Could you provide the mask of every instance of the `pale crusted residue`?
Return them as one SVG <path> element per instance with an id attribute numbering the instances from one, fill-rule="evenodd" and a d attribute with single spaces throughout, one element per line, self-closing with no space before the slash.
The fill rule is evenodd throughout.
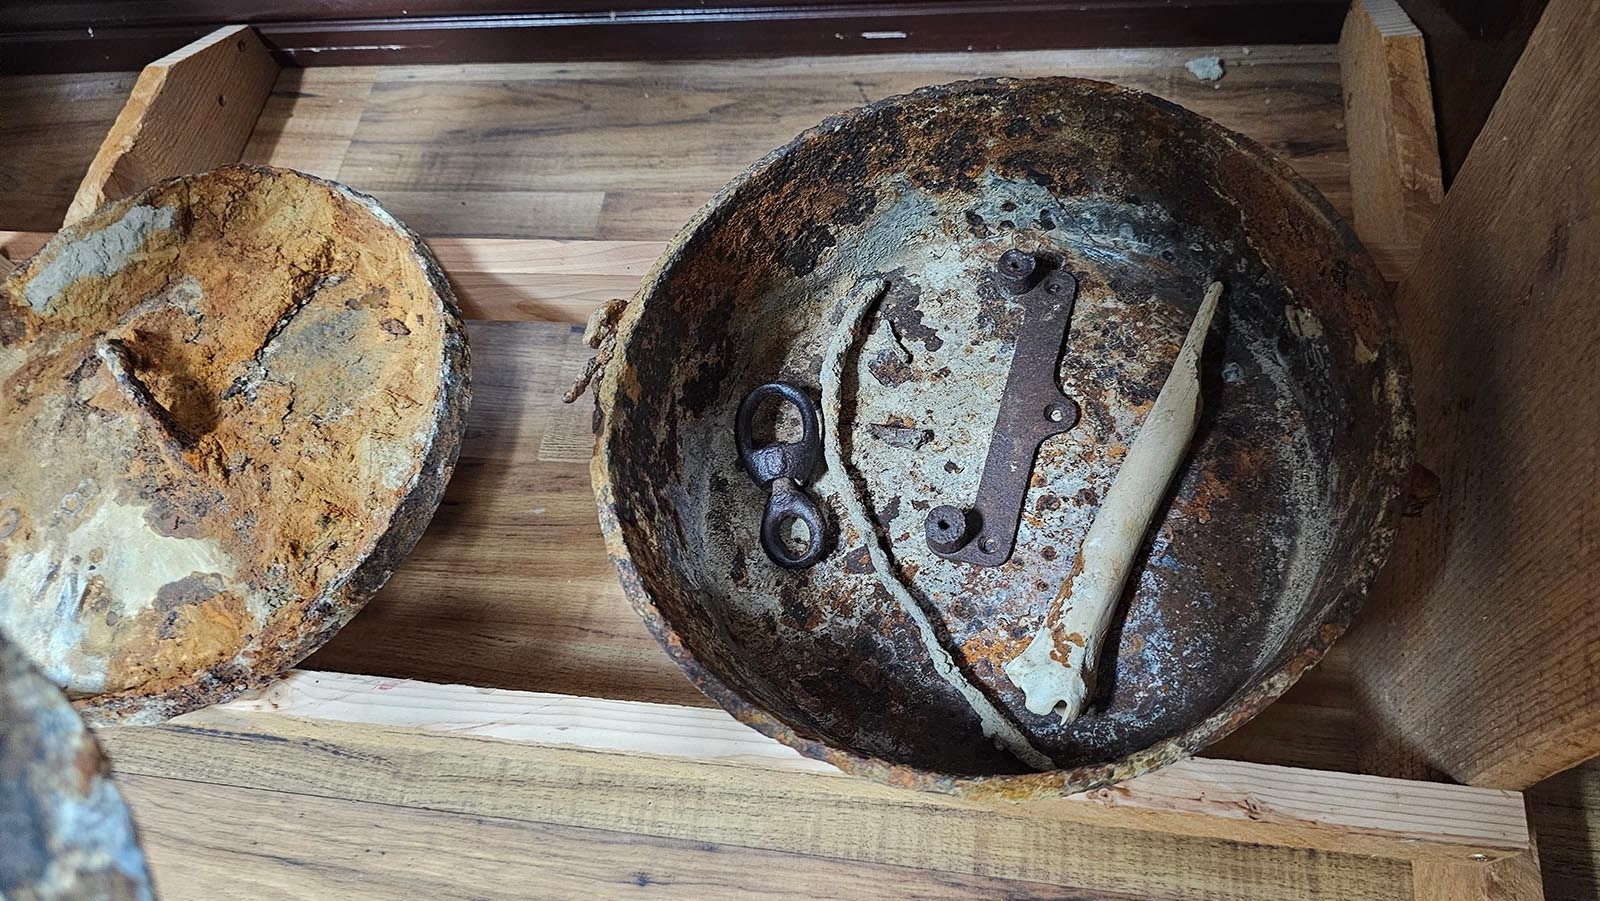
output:
<path id="1" fill-rule="evenodd" d="M 1365 365 L 1375 362 L 1378 358 L 1376 351 L 1366 345 L 1357 333 L 1354 337 L 1354 358 L 1357 363 Z"/>
<path id="2" fill-rule="evenodd" d="M 1324 333 L 1320 320 L 1309 310 L 1288 304 L 1285 308 L 1285 316 L 1290 330 L 1293 334 L 1302 339 L 1310 339 L 1322 337 Z"/>
<path id="3" fill-rule="evenodd" d="M 413 458 L 409 447 L 400 445 L 388 436 L 377 436 L 369 434 L 361 436 L 357 441 L 355 456 L 366 472 L 377 474 L 384 488 L 397 491 L 407 486 L 413 481 L 418 469 L 417 461 Z"/>
<path id="4" fill-rule="evenodd" d="M 119 271 L 142 249 L 150 233 L 171 229 L 174 221 L 173 207 L 131 206 L 118 221 L 65 244 L 27 283 L 24 292 L 27 302 L 36 312 L 46 313 L 52 300 L 78 279 L 95 276 L 106 277 Z"/>
<path id="5" fill-rule="evenodd" d="M 95 579 L 104 584 L 100 595 L 117 602 L 112 614 L 125 618 L 137 617 L 164 586 L 198 573 L 232 575 L 235 568 L 217 544 L 209 539 L 177 538 L 159 534 L 150 528 L 145 507 L 121 504 L 108 499 L 50 549 L 26 551 L 12 558 L 0 579 L 0 629 L 29 650 L 46 675 L 75 694 L 104 691 L 108 660 L 83 658 L 83 638 L 92 618 L 107 616 L 106 610 L 84 610 L 84 599 Z"/>

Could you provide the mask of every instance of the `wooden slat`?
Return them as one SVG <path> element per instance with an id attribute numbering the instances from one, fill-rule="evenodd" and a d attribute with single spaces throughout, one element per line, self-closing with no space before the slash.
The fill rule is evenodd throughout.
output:
<path id="1" fill-rule="evenodd" d="M 1032 814 L 1079 822 L 1161 830 L 1174 834 L 1458 864 L 1479 856 L 1496 859 L 1527 852 L 1530 847 L 1522 798 L 1515 793 L 1210 759 L 1186 760 L 1130 782 L 1060 801 L 1031 802 L 1023 806 Z M 750 729 L 719 710 L 479 688 L 299 670 L 272 687 L 222 707 L 231 713 L 270 714 L 615 752 L 654 755 L 799 772 L 838 772 Z"/>
<path id="2" fill-rule="evenodd" d="M 1600 899 L 1600 759 L 1577 767 L 1538 784 L 1527 791 L 1531 820 L 1537 823 L 1537 837 L 1540 868 L 1551 899 Z"/>
<path id="3" fill-rule="evenodd" d="M 433 236 L 511 237 L 534 234 L 555 238 L 594 238 L 598 233 L 605 192 L 600 190 L 476 191 L 405 190 L 385 188 L 372 191 L 384 207 L 418 233 Z"/>
<path id="4" fill-rule="evenodd" d="M 624 598 L 600 537 L 588 472 L 590 409 L 587 403 L 564 406 L 559 397 L 590 353 L 577 326 L 540 323 L 471 321 L 468 334 L 473 354 L 474 396 L 460 458 L 440 508 L 421 541 L 382 591 L 306 665 L 315 668 L 578 695 L 704 705 L 708 703 L 657 646 Z"/>
<path id="5" fill-rule="evenodd" d="M 1600 67 L 1590 64 L 1600 33 L 1600 5 L 1588 0 L 1552 0 L 1485 128 L 1451 189 L 1415 268 L 1394 299 L 1413 363 L 1420 461 L 1438 474 L 1443 494 L 1420 518 L 1405 521 L 1396 551 L 1350 638 L 1356 675 L 1377 724 L 1426 763 L 1466 782 L 1520 789 L 1600 753 L 1600 541 L 1595 540 L 1600 503 L 1595 487 L 1600 468 L 1600 265 Z"/>
<path id="6" fill-rule="evenodd" d="M 1348 209 L 1348 173 L 1343 136 L 1335 127 L 1342 117 L 1336 56 L 1331 47 L 1255 47 L 1246 55 L 1237 48 L 1223 48 L 1229 72 L 1219 83 L 1200 82 L 1183 65 L 1201 50 L 1066 51 L 968 54 L 900 54 L 842 59 L 820 57 L 708 62 L 393 67 L 381 69 L 339 175 L 342 180 L 383 197 L 386 191 L 436 191 L 491 195 L 504 192 L 602 191 L 606 196 L 594 238 L 664 240 L 733 175 L 829 114 L 921 86 L 984 76 L 1072 75 L 1119 82 L 1170 98 L 1264 143 L 1313 181 L 1341 208 Z M 539 229 L 518 237 L 555 237 Z"/>
<path id="7" fill-rule="evenodd" d="M 68 225 L 111 200 L 125 197 L 167 177 L 210 169 L 225 163 L 238 161 L 279 70 L 254 32 L 246 26 L 228 26 L 153 63 L 143 70 L 124 109 L 107 135 L 71 203 L 65 220 Z"/>
<path id="8" fill-rule="evenodd" d="M 430 238 L 428 243 L 450 277 L 465 314 L 468 318 L 584 323 L 596 305 L 610 299 L 631 297 L 666 245 L 657 241 L 598 241 L 504 240 L 481 238 Z"/>
<path id="9" fill-rule="evenodd" d="M 1418 862 L 1413 868 L 1413 893 L 1415 901 L 1543 901 L 1547 898 L 1535 852 L 1531 851 L 1503 859 L 1486 866 L 1468 866 L 1435 862 Z M 1552 894 L 1548 898 L 1559 899 L 1567 896 Z M 1575 899 L 1593 897 L 1578 894 Z"/>
<path id="10" fill-rule="evenodd" d="M 337 178 L 378 70 L 369 66 L 341 68 L 285 69 L 280 73 L 265 102 L 248 141 L 241 153 L 241 162 L 289 168 L 327 178 Z"/>
<path id="11" fill-rule="evenodd" d="M 807 898 L 860 899 L 892 887 L 896 897 L 923 899 L 984 896 L 1020 899 L 1060 898 L 1060 886 L 949 872 L 930 860 L 928 868 L 877 865 L 814 855 L 755 850 L 731 844 L 647 836 L 609 830 L 563 826 L 166 778 L 123 774 L 117 784 L 138 814 L 141 841 L 163 899 L 207 901 L 218 897 L 367 899 L 434 898 L 608 897 L 639 892 L 666 899 L 738 898 L 791 893 L 801 886 Z M 1082 891 L 1072 895 L 1084 901 L 1132 901 L 1132 895 Z"/>
<path id="12" fill-rule="evenodd" d="M 242 713 L 268 713 L 280 715 L 620 753 L 641 753 L 800 772 L 840 774 L 831 764 L 812 759 L 748 727 L 720 709 L 434 683 L 387 677 L 295 670 L 273 685 L 223 704 L 219 709 Z"/>
<path id="13" fill-rule="evenodd" d="M 1403 273 L 1431 225 L 1443 192 L 1427 61 L 1422 34 L 1412 24 L 1395 0 L 1354 0 L 1345 22 L 1339 46 L 1354 223 L 1364 242 L 1383 251 L 1382 257 L 1399 257 L 1398 267 L 1392 259 L 1385 271 L 1392 279 Z"/>
<path id="14" fill-rule="evenodd" d="M 125 103 L 137 76 L 136 72 L 93 75 L 49 75 L 0 78 L 0 177 L 0 228 L 52 230 L 59 226 L 84 173 L 104 137 Z"/>
<path id="15" fill-rule="evenodd" d="M 1070 820 L 1021 805 L 980 803 L 883 786 L 866 780 L 662 758 L 561 749 L 415 731 L 211 710 L 166 727 L 109 729 L 99 734 L 119 773 L 429 810 L 856 861 L 873 866 L 917 867 L 1154 898 L 1255 899 L 1286 898 L 1371 901 L 1411 897 L 1410 862 L 1341 852 L 1269 846 Z M 134 804 L 136 820 L 161 818 Z M 220 810 L 208 808 L 195 830 Z M 517 890 L 541 895 L 536 883 Z M 367 833 L 380 842 L 381 827 Z"/>

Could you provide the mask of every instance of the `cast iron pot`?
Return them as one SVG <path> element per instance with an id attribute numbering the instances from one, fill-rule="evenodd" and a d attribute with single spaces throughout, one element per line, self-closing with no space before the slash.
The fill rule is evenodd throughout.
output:
<path id="1" fill-rule="evenodd" d="M 593 476 L 604 534 L 627 595 L 657 639 L 702 691 L 751 727 L 844 770 L 892 783 L 963 794 L 1021 797 L 1074 792 L 1130 778 L 1193 753 L 1252 718 L 1316 662 L 1348 624 L 1389 549 L 1412 454 L 1407 372 L 1381 275 L 1352 232 L 1316 191 L 1261 147 L 1173 104 L 1133 90 L 1076 79 L 973 81 L 921 90 L 830 118 L 738 176 L 673 241 L 624 313 L 597 396 L 599 431 Z M 1084 533 L 1168 371 L 1210 279 L 1226 285 L 1201 368 L 1205 413 L 1158 522 L 1147 535 L 1108 640 L 1090 713 L 1069 724 L 1029 713 L 1000 666 L 1020 653 L 1071 570 Z M 953 562 L 929 551 L 922 526 L 930 506 L 973 501 L 1022 317 L 991 282 L 996 259 L 1015 248 L 1074 275 L 1079 289 L 1057 376 L 1083 413 L 1077 425 L 1039 450 L 1011 558 L 1002 567 Z M 732 429 L 737 405 L 753 387 L 781 379 L 815 396 L 854 290 L 873 278 L 890 284 L 843 363 L 843 392 L 833 413 L 847 472 L 820 466 L 808 481 L 830 524 L 825 559 L 809 569 L 783 569 L 765 557 L 758 536 L 766 493 L 739 468 Z M 926 611 L 960 669 L 1054 766 L 1032 770 L 984 736 L 970 704 L 935 672 L 927 650 L 865 550 L 881 536 L 900 580 Z M 854 495 L 878 535 L 861 534 L 843 514 Z"/>

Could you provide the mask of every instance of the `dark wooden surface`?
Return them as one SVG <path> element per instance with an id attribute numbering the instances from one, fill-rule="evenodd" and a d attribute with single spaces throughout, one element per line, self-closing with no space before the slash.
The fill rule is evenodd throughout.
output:
<path id="1" fill-rule="evenodd" d="M 0 2 L 0 74 L 133 69 L 226 23 L 253 23 L 284 64 L 305 66 L 569 60 L 730 58 L 802 53 L 826 54 L 1268 43 L 1326 43 L 1336 40 L 1346 0 L 1080 0 L 1071 4 L 1040 0 L 724 0 L 710 4 L 670 0 L 636 0 L 620 5 L 587 0 L 488 0 L 476 4 L 454 0 L 339 0 L 260 4 L 229 0 L 47 3 L 40 0 Z"/>
<path id="2" fill-rule="evenodd" d="M 1400 0 L 1401 5 L 1426 38 L 1444 178 L 1447 185 L 1458 171 L 1523 50 L 1547 0 Z M 1583 60 L 1573 60 L 1573 65 L 1583 65 Z"/>

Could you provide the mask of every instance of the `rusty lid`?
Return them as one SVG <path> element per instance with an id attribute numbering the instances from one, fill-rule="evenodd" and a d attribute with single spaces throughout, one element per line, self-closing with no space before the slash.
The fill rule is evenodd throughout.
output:
<path id="1" fill-rule="evenodd" d="M 831 118 L 749 169 L 701 211 L 669 247 L 624 314 L 597 398 L 602 421 L 593 472 L 603 531 L 629 597 L 669 653 L 707 695 L 756 728 L 847 770 L 926 789 L 1016 796 L 1075 791 L 1130 777 L 1198 750 L 1252 717 L 1316 661 L 1348 622 L 1389 548 L 1412 447 L 1406 367 L 1379 272 L 1348 227 L 1310 186 L 1259 146 L 1175 105 L 1133 90 L 1077 79 L 971 82 L 926 89 Z M 1226 285 L 1200 368 L 1204 415 L 1126 585 L 1089 713 L 1069 723 L 1030 711 L 1004 666 L 1020 655 L 1071 578 L 1086 534 L 1214 279 Z M 786 382 L 819 399 L 841 454 L 799 481 L 831 524 L 830 547 L 816 565 L 777 566 L 760 543 L 768 494 L 803 512 L 795 486 L 740 466 L 734 424 L 741 399 L 768 382 Z M 991 559 L 958 551 L 960 523 L 929 514 L 973 507 L 1015 362 L 1026 354 L 1060 366 L 1035 380 L 1040 429 L 1002 437 L 1038 458 L 1021 491 L 1014 550 L 998 545 Z M 1071 320 L 1046 352 L 1022 349 L 1023 291 L 996 288 L 1003 260 L 1053 271 Z M 1033 759 L 995 747 L 1003 727 L 1022 734 Z"/>
<path id="2" fill-rule="evenodd" d="M 172 180 L 105 208 L 63 231 L 0 284 L 0 625 L 89 716 L 157 720 L 222 698 L 279 674 L 317 647 L 354 614 L 412 547 L 437 505 L 460 443 L 468 397 L 467 352 L 458 310 L 442 273 L 420 241 L 372 201 L 339 185 L 286 170 L 232 167 Z"/>

